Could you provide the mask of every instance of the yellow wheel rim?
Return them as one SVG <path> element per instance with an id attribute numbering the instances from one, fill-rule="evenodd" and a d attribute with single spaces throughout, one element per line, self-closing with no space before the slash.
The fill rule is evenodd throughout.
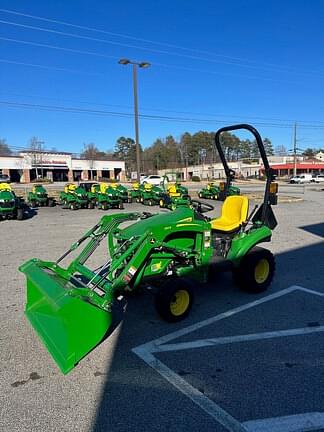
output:
<path id="1" fill-rule="evenodd" d="M 270 266 L 268 260 L 264 259 L 261 259 L 258 263 L 255 268 L 255 272 L 254 273 L 256 282 L 260 284 L 264 283 L 268 277 L 270 272 Z"/>
<path id="2" fill-rule="evenodd" d="M 159 205 L 160 203 L 160 207 L 163 207 L 164 205 L 164 201 L 162 200 L 161 199 Z"/>
<path id="3" fill-rule="evenodd" d="M 188 291 L 184 290 L 178 290 L 175 294 L 172 300 L 170 305 L 170 309 L 171 313 L 175 316 L 179 316 L 185 313 L 189 306 L 190 301 L 190 297 Z"/>

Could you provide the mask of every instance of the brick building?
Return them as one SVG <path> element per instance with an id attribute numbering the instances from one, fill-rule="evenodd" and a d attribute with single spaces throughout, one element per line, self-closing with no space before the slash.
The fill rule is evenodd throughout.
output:
<path id="1" fill-rule="evenodd" d="M 55 181 L 68 181 L 87 180 L 94 179 L 98 180 L 103 179 L 112 179 L 125 180 L 125 161 L 99 160 L 86 160 L 73 157 L 71 153 L 57 152 L 31 152 L 25 151 L 16 156 L 0 156 L 0 173 L 9 175 L 12 182 L 16 182 L 29 183 L 40 177 Z"/>

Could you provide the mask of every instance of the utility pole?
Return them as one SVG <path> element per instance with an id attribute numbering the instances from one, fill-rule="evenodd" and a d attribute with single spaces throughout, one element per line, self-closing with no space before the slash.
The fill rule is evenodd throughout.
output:
<path id="1" fill-rule="evenodd" d="M 117 62 L 122 65 L 126 65 L 131 64 L 133 67 L 133 83 L 134 105 L 134 109 L 135 131 L 136 157 L 137 177 L 137 181 L 140 181 L 141 164 L 140 155 L 139 132 L 138 119 L 138 94 L 137 87 L 138 89 L 137 78 L 137 67 L 143 68 L 147 68 L 151 66 L 149 62 L 135 62 L 128 59 L 121 59 Z"/>
<path id="2" fill-rule="evenodd" d="M 297 137 L 296 139 L 297 125 L 295 121 L 293 131 L 293 151 L 294 163 L 293 176 L 295 177 L 297 174 Z"/>

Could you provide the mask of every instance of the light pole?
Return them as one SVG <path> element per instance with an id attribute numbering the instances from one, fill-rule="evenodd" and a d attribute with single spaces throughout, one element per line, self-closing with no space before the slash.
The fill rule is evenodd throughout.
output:
<path id="1" fill-rule="evenodd" d="M 138 114 L 138 93 L 137 88 L 138 90 L 137 77 L 137 66 L 141 68 L 147 68 L 151 66 L 151 64 L 147 62 L 138 62 L 132 61 L 128 59 L 121 59 L 117 62 L 122 65 L 126 65 L 131 64 L 133 67 L 133 82 L 134 104 L 134 110 L 135 130 L 135 134 L 136 156 L 137 180 L 140 181 L 140 169 L 141 165 L 140 156 L 139 137 Z"/>

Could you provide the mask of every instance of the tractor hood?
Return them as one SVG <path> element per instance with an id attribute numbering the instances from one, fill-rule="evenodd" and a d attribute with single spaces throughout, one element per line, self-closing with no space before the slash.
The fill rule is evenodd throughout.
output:
<path id="1" fill-rule="evenodd" d="M 200 220 L 196 220 L 194 210 L 188 207 L 180 207 L 176 209 L 176 210 L 158 214 L 139 221 L 122 230 L 120 233 L 120 237 L 127 239 L 133 236 L 137 236 L 142 235 L 146 232 L 153 231 L 157 234 L 160 230 L 164 237 L 165 230 L 169 230 L 171 232 L 180 224 L 187 224 L 189 225 L 203 222 Z"/>
<path id="2" fill-rule="evenodd" d="M 0 201 L 14 201 L 15 199 L 15 197 L 11 191 L 5 190 L 4 191 L 0 191 Z"/>

